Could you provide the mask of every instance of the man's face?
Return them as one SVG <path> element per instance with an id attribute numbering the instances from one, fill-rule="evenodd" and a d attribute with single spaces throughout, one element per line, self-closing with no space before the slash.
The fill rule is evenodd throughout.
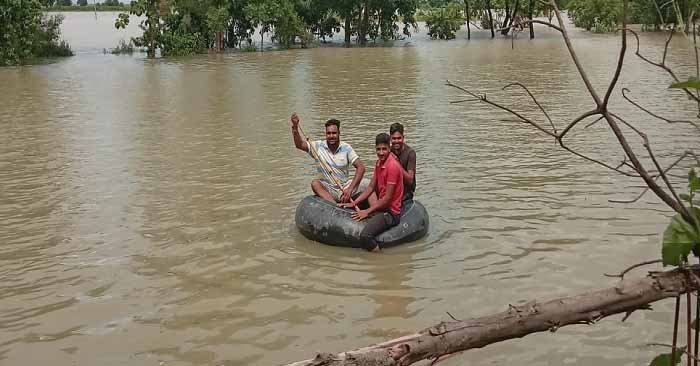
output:
<path id="1" fill-rule="evenodd" d="M 388 144 L 381 143 L 383 144 L 377 144 L 375 148 L 378 159 L 383 162 L 388 158 L 391 152 Z"/>
<path id="2" fill-rule="evenodd" d="M 339 131 L 337 126 L 335 125 L 330 125 L 325 129 L 326 133 L 326 140 L 328 145 L 337 145 L 339 141 Z"/>
<path id="3" fill-rule="evenodd" d="M 400 132 L 396 131 L 391 135 L 391 149 L 396 152 L 400 152 L 402 150 L 404 142 L 404 137 Z"/>

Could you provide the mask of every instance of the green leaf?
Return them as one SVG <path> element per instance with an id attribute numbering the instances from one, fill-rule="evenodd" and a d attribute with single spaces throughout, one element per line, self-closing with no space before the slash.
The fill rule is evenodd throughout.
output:
<path id="1" fill-rule="evenodd" d="M 671 363 L 671 353 L 666 353 L 668 354 L 661 354 L 655 357 L 650 364 L 650 366 L 673 366 Z M 679 364 L 681 361 L 681 356 L 682 356 L 684 352 L 682 350 L 678 350 L 680 351 L 676 353 L 675 365 Z"/>
<path id="2" fill-rule="evenodd" d="M 684 260 L 693 248 L 700 243 L 700 233 L 690 224 L 685 221 L 680 214 L 676 214 L 663 234 L 662 253 L 662 260 L 664 266 L 670 265 L 674 266 L 678 266 L 682 260 Z M 692 213 L 698 215 L 698 211 L 697 207 Z"/>
<path id="3" fill-rule="evenodd" d="M 689 187 L 692 191 L 700 191 L 700 178 L 697 173 L 695 168 L 691 168 L 688 175 Z"/>
<path id="4" fill-rule="evenodd" d="M 669 353 L 665 354 L 661 354 L 655 357 L 650 364 L 650 366 L 673 366 L 671 363 L 671 355 L 672 354 Z M 681 352 L 677 352 L 675 362 L 676 365 L 680 363 L 682 354 L 683 354 L 683 351 L 679 351 Z"/>
<path id="5" fill-rule="evenodd" d="M 682 199 L 681 200 L 687 201 L 685 202 L 690 202 L 691 198 L 688 194 L 681 194 L 678 196 Z"/>
<path id="6" fill-rule="evenodd" d="M 691 88 L 696 89 L 700 89 L 700 80 L 696 79 L 689 79 L 688 81 L 676 83 L 671 85 L 670 88 L 681 89 Z"/>

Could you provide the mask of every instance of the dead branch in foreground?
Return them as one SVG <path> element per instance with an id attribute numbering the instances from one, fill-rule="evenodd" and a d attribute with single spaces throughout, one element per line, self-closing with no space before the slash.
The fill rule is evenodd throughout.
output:
<path id="1" fill-rule="evenodd" d="M 579 324 L 593 324 L 602 319 L 615 314 L 625 314 L 625 320 L 633 311 L 650 309 L 650 304 L 666 298 L 676 297 L 700 288 L 700 266 L 694 266 L 684 269 L 677 269 L 666 272 L 650 272 L 648 276 L 640 279 L 622 281 L 617 286 L 593 292 L 541 302 L 535 301 L 519 306 L 509 305 L 509 309 L 501 313 L 459 321 L 443 322 L 414 334 L 375 345 L 337 354 L 319 353 L 315 358 L 286 365 L 287 366 L 407 366 L 423 360 L 439 361 L 443 357 L 464 351 L 515 338 L 520 338 L 533 333 L 547 331 L 553 332 L 563 326 Z"/>

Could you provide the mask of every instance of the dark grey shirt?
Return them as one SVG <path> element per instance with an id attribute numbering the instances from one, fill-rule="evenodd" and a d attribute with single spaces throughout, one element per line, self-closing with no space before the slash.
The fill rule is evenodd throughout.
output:
<path id="1" fill-rule="evenodd" d="M 411 170 L 416 171 L 416 156 L 415 152 L 411 147 L 406 144 L 404 144 L 401 152 L 397 156 L 400 163 L 404 170 L 408 171 Z M 414 180 L 413 184 L 409 185 L 404 185 L 404 193 L 403 200 L 412 199 L 416 186 L 415 173 L 414 175 Z"/>

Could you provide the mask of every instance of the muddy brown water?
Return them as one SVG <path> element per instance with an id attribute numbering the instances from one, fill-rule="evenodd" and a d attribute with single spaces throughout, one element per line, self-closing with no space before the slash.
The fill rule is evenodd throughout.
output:
<path id="1" fill-rule="evenodd" d="M 528 84 L 560 126 L 592 106 L 559 37 L 541 29 L 536 40 L 493 40 L 478 31 L 474 40 L 428 41 L 424 30 L 392 47 L 351 48 L 325 47 L 303 50 L 199 56 L 151 61 L 142 55 L 116 56 L 101 53 L 137 30 L 133 25 L 123 34 L 112 29 L 114 14 L 68 13 L 62 29 L 78 55 L 50 64 L 0 69 L 0 365 L 270 365 L 304 359 L 319 351 L 342 351 L 402 335 L 447 319 L 446 311 L 460 318 L 489 314 L 532 299 L 546 299 L 616 284 L 601 275 L 660 255 L 660 238 L 671 213 L 651 195 L 636 204 L 612 204 L 607 199 L 635 197 L 641 185 L 565 154 L 534 129 L 513 122 L 506 114 L 475 103 L 449 104 L 463 96 L 444 85 L 446 78 L 515 106 L 528 115 L 542 119 L 521 92 L 499 91 L 509 80 Z M 366 164 L 373 164 L 372 137 L 398 120 L 406 126 L 407 142 L 418 151 L 418 197 L 431 213 L 431 229 L 425 239 L 377 254 L 325 246 L 302 238 L 293 225 L 296 204 L 308 191 L 313 162 L 293 147 L 287 120 L 297 110 L 307 131 L 320 138 L 324 119 L 340 118 L 342 138 L 354 146 Z M 658 350 L 643 346 L 649 342 L 670 342 L 672 303 L 667 300 L 621 324 L 618 317 L 590 327 L 572 327 L 471 351 L 446 364 L 609 365 L 647 364 Z M 666 93 L 669 78 L 630 56 L 620 84 L 651 109 L 669 116 L 693 118 L 693 107 L 679 94 Z M 651 120 L 622 100 L 617 92 L 613 105 L 651 135 L 661 161 L 669 162 L 686 147 L 699 147 L 698 135 L 687 127 Z M 611 77 L 619 42 L 617 37 L 573 31 L 574 43 L 597 89 Z M 615 162 L 623 155 L 602 123 L 570 135 L 573 146 Z M 684 41 L 676 40 L 670 62 L 688 70 L 693 60 Z M 662 35 L 644 34 L 644 45 L 663 45 Z"/>

